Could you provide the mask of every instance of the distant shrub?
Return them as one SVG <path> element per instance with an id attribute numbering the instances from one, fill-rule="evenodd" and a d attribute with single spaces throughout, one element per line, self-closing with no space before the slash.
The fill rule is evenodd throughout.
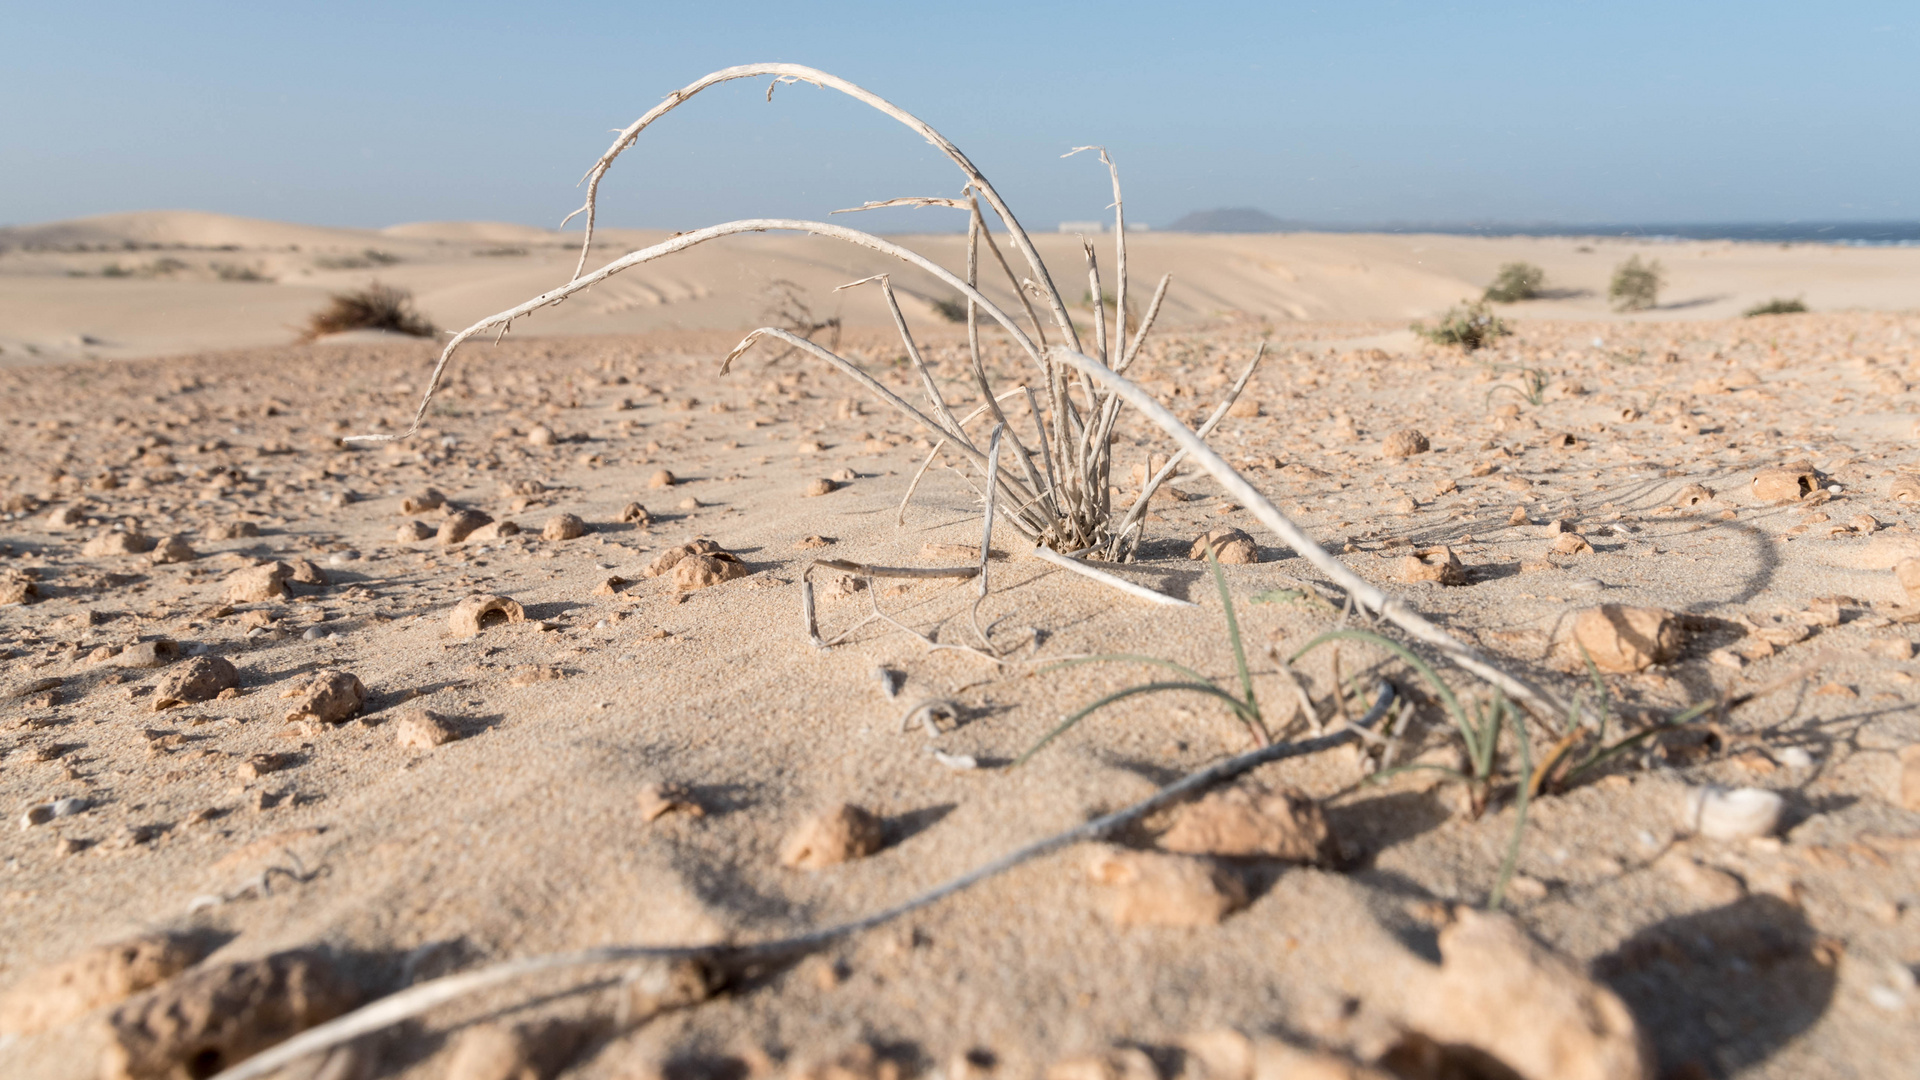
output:
<path id="1" fill-rule="evenodd" d="M 1775 298 L 1748 309 L 1743 313 L 1745 317 L 1800 313 L 1804 313 L 1809 310 L 1801 299 L 1785 299 Z"/>
<path id="2" fill-rule="evenodd" d="M 122 265 L 115 263 L 102 268 L 101 276 L 110 278 L 129 277 L 134 276 L 134 271 Z"/>
<path id="3" fill-rule="evenodd" d="M 1616 311 L 1637 311 L 1650 309 L 1656 305 L 1659 290 L 1664 283 L 1664 275 L 1660 263 L 1656 260 L 1644 263 L 1635 255 L 1616 268 L 1609 287 L 1609 301 Z"/>
<path id="4" fill-rule="evenodd" d="M 1415 334 L 1436 345 L 1461 347 L 1464 351 L 1471 352 L 1488 345 L 1498 338 L 1512 334 L 1510 328 L 1492 312 L 1485 300 L 1458 304 L 1448 310 L 1436 326 L 1429 328 L 1422 322 L 1414 322 L 1410 328 Z"/>
<path id="5" fill-rule="evenodd" d="M 436 333 L 435 327 L 415 310 L 411 293 L 407 290 L 374 282 L 363 289 L 332 295 L 328 306 L 310 316 L 305 336 L 309 340 L 320 336 L 358 329 L 386 330 L 419 337 L 430 337 Z"/>
<path id="6" fill-rule="evenodd" d="M 504 246 L 474 250 L 472 254 L 477 257 L 513 257 L 524 256 L 528 254 L 528 249 L 524 247 Z"/>
<path id="7" fill-rule="evenodd" d="M 962 299 L 933 298 L 929 302 L 938 313 L 947 321 L 957 323 L 965 321 L 967 313 L 967 302 Z"/>
<path id="8" fill-rule="evenodd" d="M 1483 300 L 1502 303 L 1513 303 L 1535 298 L 1545 279 L 1544 269 L 1524 261 L 1504 264 L 1499 270 L 1493 282 L 1485 291 Z"/>
<path id="9" fill-rule="evenodd" d="M 320 256 L 315 259 L 315 268 L 327 270 L 347 270 L 392 265 L 402 261 L 399 256 L 373 249 L 366 249 L 357 255 L 335 256 Z"/>
<path id="10" fill-rule="evenodd" d="M 274 279 L 253 268 L 236 264 L 222 263 L 211 263 L 210 268 L 221 281 L 264 282 Z"/>

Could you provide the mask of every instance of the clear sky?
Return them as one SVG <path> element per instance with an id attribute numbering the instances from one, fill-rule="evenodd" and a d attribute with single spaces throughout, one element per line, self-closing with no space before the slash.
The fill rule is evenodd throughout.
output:
<path id="1" fill-rule="evenodd" d="M 320 224 L 374 226 L 417 220 L 482 219 L 553 225 L 578 203 L 574 183 L 620 128 L 670 91 L 715 68 L 755 61 L 799 62 L 840 74 L 922 116 L 967 151 L 1029 223 L 1096 217 L 1109 199 L 1096 160 L 1058 157 L 1074 144 L 1105 143 L 1119 160 L 1133 218 L 1161 226 L 1189 210 L 1246 205 L 1314 223 L 1673 223 L 1920 218 L 1920 2 L 1829 2 L 1237 3 L 598 3 L 61 3 L 0 1 L 0 222 L 17 224 L 121 210 L 187 208 Z M 611 225 L 683 228 L 749 215 L 815 216 L 869 199 L 957 192 L 957 173 L 907 130 L 828 91 L 737 84 L 707 93 L 650 131 L 609 177 L 602 220 Z M 954 223 L 944 211 L 866 221 L 883 230 Z"/>

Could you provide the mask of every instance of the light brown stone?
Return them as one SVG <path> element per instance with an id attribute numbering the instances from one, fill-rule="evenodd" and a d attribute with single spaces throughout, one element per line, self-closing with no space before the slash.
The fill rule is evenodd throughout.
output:
<path id="1" fill-rule="evenodd" d="M 1265 857 L 1305 863 L 1328 862 L 1334 852 L 1334 842 L 1325 816 L 1318 804 L 1301 791 L 1288 787 L 1275 788 L 1250 782 L 1215 791 L 1182 808 L 1172 827 L 1159 838 L 1158 846 L 1164 850 L 1182 854 L 1236 857 Z"/>
<path id="2" fill-rule="evenodd" d="M 239 681 L 238 672 L 230 662 L 221 657 L 201 656 L 191 658 L 175 666 L 160 680 L 151 697 L 153 710 L 157 711 L 182 704 L 203 702 L 213 699 L 223 691 L 238 687 Z"/>
<path id="3" fill-rule="evenodd" d="M 1093 881 L 1107 887 L 1105 905 L 1109 918 L 1119 926 L 1146 925 L 1195 927 L 1213 925 L 1248 903 L 1246 889 L 1239 877 L 1209 857 L 1109 848 L 1093 856 L 1087 871 Z"/>
<path id="4" fill-rule="evenodd" d="M 654 519 L 644 506 L 636 502 L 630 502 L 623 508 L 618 517 L 619 521 L 623 523 L 631 523 L 643 526 L 653 525 Z"/>
<path id="5" fill-rule="evenodd" d="M 1920 744 L 1913 744 L 1905 747 L 1899 752 L 1900 775 L 1898 783 L 1898 802 L 1905 810 L 1920 811 Z"/>
<path id="6" fill-rule="evenodd" d="M 677 478 L 670 470 L 660 469 L 651 475 L 648 482 L 650 488 L 658 489 L 672 487 L 677 483 Z"/>
<path id="7" fill-rule="evenodd" d="M 473 510 L 462 510 L 449 515 L 441 524 L 436 537 L 437 542 L 442 545 L 454 545 L 469 539 L 475 532 L 485 526 L 493 523 L 492 516 Z"/>
<path id="8" fill-rule="evenodd" d="M 442 509 L 446 503 L 446 496 L 436 489 L 429 488 L 421 492 L 407 496 L 402 501 L 400 505 L 401 513 L 407 515 L 421 514 L 429 511 Z"/>
<path id="9" fill-rule="evenodd" d="M 1908 602 L 1912 604 L 1920 604 L 1920 558 L 1905 558 L 1896 563 L 1893 569 L 1897 580 L 1900 584 Z"/>
<path id="10" fill-rule="evenodd" d="M 1795 501 L 1803 498 L 1819 488 L 1819 481 L 1810 468 L 1803 463 L 1794 463 L 1783 467 L 1764 470 L 1758 473 L 1752 482 L 1752 490 L 1755 498 L 1768 502 Z"/>
<path id="11" fill-rule="evenodd" d="M 465 636 L 473 636 L 492 626 L 523 622 L 525 618 L 523 606 L 507 597 L 494 595 L 476 595 L 467 597 L 454 606 L 449 615 L 449 627 L 453 633 Z"/>
<path id="12" fill-rule="evenodd" d="M 196 560 L 199 556 L 183 536 L 172 534 L 159 539 L 149 554 L 151 561 L 157 565 L 174 564 Z"/>
<path id="13" fill-rule="evenodd" d="M 803 497 L 817 497 L 832 493 L 837 487 L 834 481 L 824 478 L 815 478 L 807 483 L 802 493 Z"/>
<path id="14" fill-rule="evenodd" d="M 746 576 L 751 572 L 736 556 L 728 552 L 717 551 L 710 554 L 694 554 L 686 556 L 674 564 L 673 571 L 676 588 L 689 591 L 708 587 Z"/>
<path id="15" fill-rule="evenodd" d="M 586 528 L 584 521 L 577 516 L 569 513 L 563 513 L 549 518 L 544 524 L 542 530 L 542 539 L 548 541 L 564 541 L 579 538 L 585 534 Z"/>
<path id="16" fill-rule="evenodd" d="M 1450 547 L 1440 546 L 1413 552 L 1402 559 L 1399 574 L 1400 581 L 1412 583 L 1432 581 L 1447 586 L 1467 585 L 1467 577 L 1464 566 Z"/>
<path id="17" fill-rule="evenodd" d="M 82 547 L 82 555 L 87 557 L 138 554 L 151 550 L 156 542 L 152 539 L 134 531 L 105 530 L 92 538 Z"/>
<path id="18" fill-rule="evenodd" d="M 1571 638 L 1573 663 L 1583 667 L 1582 648 L 1600 670 L 1611 673 L 1633 673 L 1676 659 L 1684 643 L 1684 634 L 1674 613 L 1657 609 L 1608 604 L 1582 610 L 1574 616 Z"/>
<path id="19" fill-rule="evenodd" d="M 438 747 L 458 738 L 458 733 L 444 717 L 426 709 L 412 709 L 401 714 L 393 723 L 392 733 L 396 745 L 404 749 L 426 750 Z"/>
<path id="20" fill-rule="evenodd" d="M 1223 564 L 1245 565 L 1259 563 L 1260 557 L 1258 546 L 1248 534 L 1239 529 L 1230 527 L 1212 530 L 1196 539 L 1190 548 L 1189 558 L 1194 559 L 1205 559 L 1210 547 L 1217 561 Z"/>
<path id="21" fill-rule="evenodd" d="M 841 804 L 810 817 L 789 835 L 782 847 L 781 863 L 790 868 L 813 870 L 823 868 L 870 855 L 880 850 L 883 840 L 881 820 L 863 808 L 849 804 Z"/>
<path id="22" fill-rule="evenodd" d="M 704 817 L 704 808 L 697 802 L 689 785 L 672 781 L 656 781 L 644 785 L 637 794 L 637 804 L 643 820 L 650 823 L 670 812 L 681 812 L 693 817 Z"/>
<path id="23" fill-rule="evenodd" d="M 650 562 L 642 572 L 642 577 L 653 578 L 668 573 L 684 558 L 691 555 L 716 553 L 722 551 L 719 545 L 709 539 L 699 538 L 663 551 Z"/>
<path id="24" fill-rule="evenodd" d="M 262 603 L 284 598 L 289 595 L 287 583 L 294 569 L 285 562 L 275 562 L 240 569 L 228 576 L 224 597 L 227 603 Z"/>
<path id="25" fill-rule="evenodd" d="M 400 543 L 415 543 L 433 538 L 437 535 L 433 528 L 420 521 L 407 521 L 397 527 L 395 540 Z"/>
<path id="26" fill-rule="evenodd" d="M 0 1033 L 31 1034 L 64 1024 L 104 1005 L 118 1003 L 187 969 L 205 954 L 204 941 L 172 935 L 156 933 L 86 950 L 68 959 L 28 975 L 0 997 Z"/>
<path id="27" fill-rule="evenodd" d="M 331 724 L 343 722 L 357 714 L 364 705 L 368 693 L 360 680 L 349 672 L 321 668 L 291 685 L 280 695 L 283 700 L 293 700 L 294 704 L 284 718 L 289 722 L 308 720 Z"/>
<path id="28" fill-rule="evenodd" d="M 1429 452 L 1430 444 L 1428 437 L 1417 429 L 1408 428 L 1395 431 L 1384 440 L 1382 447 L 1382 455 L 1391 458 L 1401 458 Z"/>
<path id="29" fill-rule="evenodd" d="M 1509 917 L 1462 908 L 1456 922 L 1439 932 L 1443 964 L 1431 987 L 1407 995 L 1409 1026 L 1443 1045 L 1465 1045 L 1486 1053 L 1526 1080 L 1645 1080 L 1654 1074 L 1652 1053 L 1623 1002 L 1610 990 L 1592 981 L 1577 963 L 1538 942 Z"/>
<path id="30" fill-rule="evenodd" d="M 1675 495 L 1674 504 L 1679 507 L 1690 508 L 1711 501 L 1714 497 L 1714 492 L 1700 484 L 1690 484 L 1683 488 Z"/>
<path id="31" fill-rule="evenodd" d="M 106 1044 L 100 1074 L 104 1080 L 169 1080 L 209 1076 L 299 1032 L 343 1014 L 357 1004 L 362 994 L 325 954 L 303 950 L 276 954 L 260 960 L 220 964 L 191 971 L 125 1002 L 102 1022 Z"/>

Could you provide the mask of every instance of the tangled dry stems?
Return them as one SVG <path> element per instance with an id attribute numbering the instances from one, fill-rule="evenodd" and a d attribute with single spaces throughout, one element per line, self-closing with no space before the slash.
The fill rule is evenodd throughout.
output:
<path id="1" fill-rule="evenodd" d="M 430 337 L 436 334 L 435 326 L 415 309 L 411 292 L 405 289 L 374 282 L 362 289 L 332 295 L 327 306 L 309 317 L 305 338 L 310 340 L 326 335 L 361 329 L 385 330 L 418 337 Z"/>

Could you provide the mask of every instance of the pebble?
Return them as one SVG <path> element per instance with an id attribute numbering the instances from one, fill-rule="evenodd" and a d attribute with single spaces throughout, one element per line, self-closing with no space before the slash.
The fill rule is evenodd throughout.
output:
<path id="1" fill-rule="evenodd" d="M 1692 788 L 1685 797 L 1682 826 L 1706 838 L 1728 840 L 1749 839 L 1770 835 L 1777 829 L 1784 804 L 1782 797 L 1774 792 L 1753 788 L 1729 789 L 1711 786 Z"/>
<path id="2" fill-rule="evenodd" d="M 1173 825 L 1157 841 L 1161 849 L 1179 854 L 1274 858 L 1303 863 L 1329 863 L 1336 845 L 1324 812 L 1314 800 L 1298 789 L 1247 782 L 1215 791 L 1181 808 Z"/>
<path id="3" fill-rule="evenodd" d="M 1606 604 L 1581 610 L 1574 617 L 1569 644 L 1570 662 L 1578 669 L 1583 669 L 1586 656 L 1602 671 L 1612 673 L 1633 673 L 1677 659 L 1685 637 L 1673 613 L 1657 609 Z"/>
<path id="4" fill-rule="evenodd" d="M 89 949 L 19 980 L 0 1000 L 0 1034 L 31 1034 L 65 1024 L 105 1005 L 121 1002 L 182 972 L 205 955 L 205 940 L 161 933 L 139 937 Z"/>
<path id="5" fill-rule="evenodd" d="M 808 819 L 789 835 L 782 847 L 780 862 L 789 868 L 815 870 L 871 855 L 879 850 L 883 841 L 883 829 L 879 819 L 863 808 L 850 804 L 841 804 L 818 813 Z"/>
<path id="6" fill-rule="evenodd" d="M 1231 527 L 1211 530 L 1197 538 L 1190 547 L 1189 559 L 1206 559 L 1209 548 L 1213 551 L 1215 560 L 1223 564 L 1246 565 L 1259 563 L 1260 559 L 1259 548 L 1250 535 L 1239 529 Z"/>
<path id="7" fill-rule="evenodd" d="M 288 687 L 280 696 L 284 700 L 293 700 L 294 704 L 285 717 L 287 722 L 310 720 L 330 724 L 340 723 L 357 714 L 363 707 L 368 693 L 359 679 L 350 672 L 322 668 Z"/>
<path id="8" fill-rule="evenodd" d="M 1597 592 L 1606 589 L 1605 583 L 1596 578 L 1580 578 L 1570 582 L 1568 586 L 1572 591 L 1589 592 Z"/>
<path id="9" fill-rule="evenodd" d="M 362 993 L 355 982 L 325 953 L 298 949 L 254 960 L 204 966 L 179 974 L 147 993 L 132 998 L 105 1018 L 102 1025 L 105 1044 L 98 1073 L 102 1080 L 135 1080 L 179 1076 L 209 1076 L 299 1032 L 343 1014 L 359 1003 Z"/>
<path id="10" fill-rule="evenodd" d="M 1105 904 L 1108 917 L 1119 927 L 1141 925 L 1195 927 L 1215 925 L 1249 902 L 1245 886 L 1239 877 L 1211 857 L 1111 848 L 1095 853 L 1086 870 L 1091 880 L 1107 888 Z"/>
<path id="11" fill-rule="evenodd" d="M 425 709 L 413 709 L 405 712 L 394 722 L 392 731 L 395 744 L 404 749 L 426 750 L 438 747 L 459 737 L 455 730 L 444 717 Z"/>
<path id="12" fill-rule="evenodd" d="M 489 595 L 474 595 L 461 600 L 449 613 L 449 627 L 453 633 L 464 636 L 473 636 L 490 627 L 525 621 L 524 609 L 520 604 L 505 596 Z"/>

